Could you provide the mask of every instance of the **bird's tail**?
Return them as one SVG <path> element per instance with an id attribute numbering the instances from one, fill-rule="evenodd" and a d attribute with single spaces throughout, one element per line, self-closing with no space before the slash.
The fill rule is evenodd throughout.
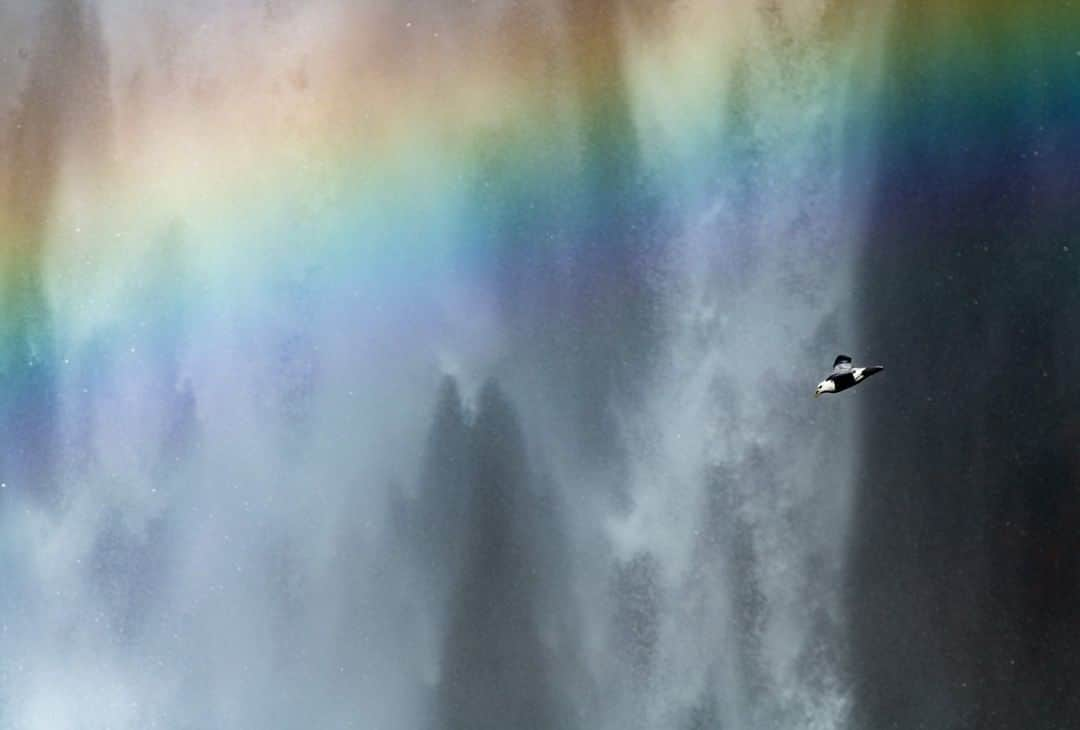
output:
<path id="1" fill-rule="evenodd" d="M 883 366 L 869 366 L 865 368 L 864 377 L 868 377 L 877 373 L 885 369 Z"/>

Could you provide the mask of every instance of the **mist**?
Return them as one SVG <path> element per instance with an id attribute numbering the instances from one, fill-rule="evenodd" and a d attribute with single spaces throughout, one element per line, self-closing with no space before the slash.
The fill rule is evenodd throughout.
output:
<path id="1" fill-rule="evenodd" d="M 1076 624 L 1076 447 L 1067 370 L 1077 359 L 1075 189 L 1068 125 L 1078 111 L 1057 35 L 1043 55 L 1007 57 L 981 91 L 1004 90 L 989 122 L 968 97 L 947 38 L 977 13 L 830 2 L 434 2 L 52 0 L 0 6 L 0 291 L 0 728 L 667 728 L 686 729 L 1066 726 L 1075 716 L 1076 668 L 1067 646 Z M 840 351 L 888 369 L 852 393 L 813 400 L 813 387 Z M 999 10 L 967 42 L 1040 39 L 1043 15 Z M 1046 370 L 1034 401 L 1005 383 L 1035 351 Z M 1024 163 L 1022 178 L 995 182 L 1037 129 L 1049 159 Z M 909 42 L 924 23 L 938 30 L 915 47 L 941 64 L 926 72 Z M 1052 91 L 1013 103 L 1026 72 Z M 993 68 L 990 51 L 966 54 L 963 68 Z"/>

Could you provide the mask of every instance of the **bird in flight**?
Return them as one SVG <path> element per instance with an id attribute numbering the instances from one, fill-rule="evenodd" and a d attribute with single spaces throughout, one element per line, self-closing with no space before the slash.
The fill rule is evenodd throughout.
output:
<path id="1" fill-rule="evenodd" d="M 833 372 L 817 385 L 814 395 L 815 399 L 822 394 L 837 393 L 855 386 L 867 378 L 883 370 L 883 366 L 853 367 L 851 357 L 842 354 L 837 356 L 834 362 Z"/>

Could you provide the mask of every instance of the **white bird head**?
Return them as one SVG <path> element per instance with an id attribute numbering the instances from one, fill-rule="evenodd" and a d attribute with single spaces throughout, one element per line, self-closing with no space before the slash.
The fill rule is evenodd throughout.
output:
<path id="1" fill-rule="evenodd" d="M 815 390 L 814 397 L 816 398 L 825 393 L 830 393 L 835 392 L 835 383 L 830 380 L 824 380 L 818 384 Z"/>

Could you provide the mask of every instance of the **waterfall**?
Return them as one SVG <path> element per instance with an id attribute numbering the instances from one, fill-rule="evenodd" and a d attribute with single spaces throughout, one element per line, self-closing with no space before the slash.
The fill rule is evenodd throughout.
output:
<path id="1" fill-rule="evenodd" d="M 696 2 L 659 6 L 613 0 L 528 3 L 237 2 L 226 8 L 56 0 L 53 14 L 93 20 L 60 28 L 50 14 L 9 17 L 47 27 L 37 66 L 68 79 L 94 103 L 61 107 L 65 118 L 88 113 L 93 140 L 65 121 L 44 142 L 31 257 L 12 256 L 6 272 L 41 281 L 32 310 L 4 314 L 7 333 L 38 323 L 51 376 L 30 388 L 3 386 L 48 425 L 1 446 L 0 465 L 47 463 L 52 500 L 39 500 L 21 483 L 4 499 L 2 571 L 13 587 L 0 608 L 0 727 L 477 727 L 738 729 L 743 727 L 846 729 L 852 704 L 842 593 L 858 431 L 853 400 L 813 401 L 811 388 L 837 352 L 858 349 L 854 257 L 864 241 L 868 134 L 863 95 L 874 82 L 882 13 L 813 2 Z M 40 104 L 32 72 L 5 145 Z M 96 59 L 89 80 L 78 80 L 79 53 Z M 5 402 L 4 429 L 18 432 L 20 413 Z M 5 187 L 20 188 L 18 165 L 5 161 Z M 8 239 L 19 211 L 4 210 L 0 231 Z"/>
<path id="2" fill-rule="evenodd" d="M 763 14 L 749 27 L 751 59 L 737 56 L 730 65 L 715 164 L 694 197 L 697 205 L 680 205 L 680 227 L 670 246 L 672 259 L 665 303 L 668 337 L 643 410 L 625 416 L 632 446 L 632 510 L 608 521 L 618 563 L 646 558 L 655 561 L 656 647 L 640 707 L 610 726 L 673 727 L 846 727 L 851 700 L 846 665 L 842 584 L 856 453 L 856 413 L 850 402 L 820 403 L 812 401 L 805 374 L 824 369 L 836 353 L 856 348 L 855 260 L 864 236 L 860 177 L 867 172 L 845 130 L 851 110 L 844 108 L 845 75 L 837 66 L 851 61 L 825 46 L 821 17 L 803 17 L 799 28 L 784 24 L 792 19 Z"/>
<path id="3" fill-rule="evenodd" d="M 0 728 L 401 728 L 423 730 L 879 730 L 890 727 L 1077 727 L 1078 512 L 1078 144 L 1077 7 L 1060 0 L 857 3 L 850 0 L 232 0 L 228 1 L 17 0 L 0 7 Z M 856 392 L 814 401 L 812 389 L 839 352 L 889 369 Z"/>

